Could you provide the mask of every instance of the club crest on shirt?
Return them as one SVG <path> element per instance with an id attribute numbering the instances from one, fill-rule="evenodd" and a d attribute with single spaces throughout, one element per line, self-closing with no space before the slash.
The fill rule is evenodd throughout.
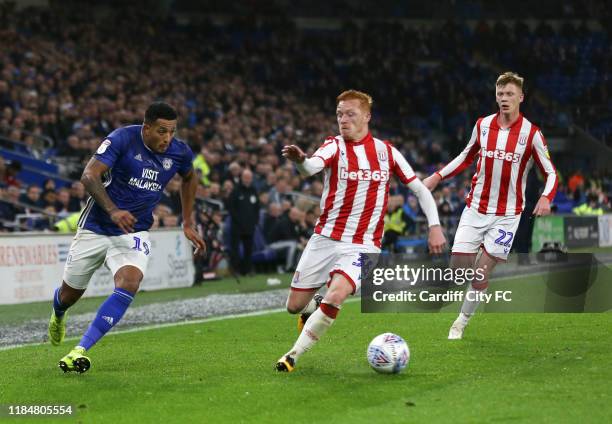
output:
<path id="1" fill-rule="evenodd" d="M 162 162 L 163 169 L 167 171 L 168 170 L 172 167 L 173 163 L 172 159 L 168 158 L 164 158 Z"/>
<path id="2" fill-rule="evenodd" d="M 519 138 L 518 143 L 521 145 L 525 145 L 527 141 L 528 135 L 524 134 L 522 135 L 520 135 Z"/>
<path id="3" fill-rule="evenodd" d="M 379 151 L 378 154 L 378 159 L 383 162 L 387 161 L 388 160 L 387 153 L 386 151 Z"/>
<path id="4" fill-rule="evenodd" d="M 487 133 L 487 129 L 485 127 L 482 131 L 482 137 L 485 137 Z"/>

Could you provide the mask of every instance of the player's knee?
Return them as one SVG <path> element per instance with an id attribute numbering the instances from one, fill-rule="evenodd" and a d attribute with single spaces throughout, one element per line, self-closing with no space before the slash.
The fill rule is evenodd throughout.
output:
<path id="1" fill-rule="evenodd" d="M 115 275 L 115 286 L 123 289 L 131 293 L 136 293 L 143 278 L 142 272 L 138 268 L 127 266 L 120 269 Z"/>
<path id="2" fill-rule="evenodd" d="M 286 306 L 287 312 L 291 314 L 297 314 L 301 312 L 304 309 L 305 305 L 303 305 L 299 302 L 290 297 L 287 299 Z"/>
<path id="3" fill-rule="evenodd" d="M 353 287 L 348 281 L 344 281 L 344 284 L 340 283 L 331 285 L 324 298 L 324 302 L 333 305 L 342 305 L 348 296 L 353 293 Z"/>
<path id="4" fill-rule="evenodd" d="M 476 277 L 472 282 L 472 287 L 474 290 L 481 291 L 486 290 L 488 287 L 488 278 L 480 278 Z"/>
<path id="5" fill-rule="evenodd" d="M 71 306 L 79 300 L 85 290 L 75 289 L 69 286 L 64 282 L 63 283 L 59 293 L 60 301 L 63 304 L 67 306 Z"/>
<path id="6" fill-rule="evenodd" d="M 298 314 L 303 308 L 293 305 L 287 305 L 287 307 L 286 308 L 288 313 L 293 314 Z"/>
<path id="7" fill-rule="evenodd" d="M 140 281 L 137 281 L 125 279 L 121 279 L 117 280 L 116 278 L 115 283 L 115 287 L 123 289 L 133 294 L 137 293 L 139 289 Z"/>
<path id="8" fill-rule="evenodd" d="M 297 314 L 299 311 L 296 304 L 293 302 L 292 302 L 290 298 L 288 298 L 286 304 L 286 309 L 288 313 L 293 314 Z"/>

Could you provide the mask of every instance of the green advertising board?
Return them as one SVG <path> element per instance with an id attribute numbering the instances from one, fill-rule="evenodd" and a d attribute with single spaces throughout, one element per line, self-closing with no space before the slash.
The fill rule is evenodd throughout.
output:
<path id="1" fill-rule="evenodd" d="M 557 241 L 565 244 L 564 219 L 562 216 L 545 216 L 536 218 L 535 219 L 534 228 L 532 236 L 532 252 L 539 252 L 545 242 L 553 241 Z"/>

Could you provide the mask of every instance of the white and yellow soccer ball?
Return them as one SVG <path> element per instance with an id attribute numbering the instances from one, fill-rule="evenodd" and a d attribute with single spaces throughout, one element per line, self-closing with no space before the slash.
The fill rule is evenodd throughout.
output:
<path id="1" fill-rule="evenodd" d="M 370 343 L 367 350 L 367 359 L 371 367 L 377 372 L 389 374 L 401 372 L 408 364 L 410 357 L 409 347 L 403 338 L 398 335 L 391 333 L 384 333 L 375 337 Z"/>

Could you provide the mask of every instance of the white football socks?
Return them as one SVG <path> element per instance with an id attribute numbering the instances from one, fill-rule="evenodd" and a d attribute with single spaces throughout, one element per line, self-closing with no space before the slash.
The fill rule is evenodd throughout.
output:
<path id="1" fill-rule="evenodd" d="M 321 308 L 319 308 L 315 311 L 314 311 L 305 324 L 303 329 L 293 347 L 288 354 L 296 360 L 304 353 L 310 350 L 319 340 L 323 336 L 327 330 L 334 322 L 336 318 L 332 318 L 323 312 Z M 328 309 L 331 306 L 326 305 Z"/>
<path id="2" fill-rule="evenodd" d="M 461 316 L 463 314 L 467 324 L 470 317 L 474 314 L 480 303 L 477 293 L 486 293 L 487 289 L 477 290 L 470 286 L 470 288 L 466 291 L 464 301 L 461 310 Z"/>

